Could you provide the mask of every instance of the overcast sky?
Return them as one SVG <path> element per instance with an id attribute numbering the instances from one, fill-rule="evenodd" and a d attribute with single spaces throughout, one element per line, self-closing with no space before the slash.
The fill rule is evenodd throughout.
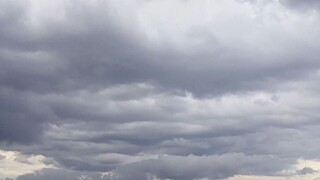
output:
<path id="1" fill-rule="evenodd" d="M 20 180 L 140 180 L 165 179 L 182 180 L 205 179 L 230 179 L 234 180 L 255 179 L 320 179 L 320 33 L 320 0 L 46 0 L 0 0 L 0 179 L 10 178 Z"/>

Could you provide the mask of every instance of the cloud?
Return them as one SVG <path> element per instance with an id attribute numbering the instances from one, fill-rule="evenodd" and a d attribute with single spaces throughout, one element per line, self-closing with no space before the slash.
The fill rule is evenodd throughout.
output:
<path id="1" fill-rule="evenodd" d="M 43 168 L 47 168 L 54 167 L 54 162 L 52 159 L 45 157 L 41 155 L 27 154 L 23 154 L 18 152 L 12 151 L 6 151 L 0 150 L 0 168 L 1 166 L 0 173 L 0 179 L 3 179 L 8 180 L 5 178 L 15 178 L 23 174 L 30 173 L 36 170 L 39 170 Z"/>
<path id="2" fill-rule="evenodd" d="M 282 1 L 284 4 L 289 6 L 290 7 L 301 9 L 318 9 L 320 6 L 320 5 L 319 1 L 315 0 L 304 0 L 306 1 L 300 0 L 282 0 Z"/>
<path id="3" fill-rule="evenodd" d="M 241 154 L 223 154 L 225 155 L 203 156 L 196 156 L 192 155 L 186 156 L 161 156 L 157 159 L 148 160 L 132 164 L 121 166 L 115 170 L 115 175 L 120 179 L 126 179 L 131 178 L 138 179 L 142 179 L 148 176 L 154 176 L 161 179 L 196 179 L 203 178 L 218 179 L 230 177 L 236 174 L 254 174 L 265 173 L 263 174 L 273 173 L 279 169 L 283 168 L 286 163 L 281 162 L 281 160 L 277 160 L 267 156 L 258 156 L 252 157 Z"/>
<path id="4" fill-rule="evenodd" d="M 318 172 L 318 171 L 315 170 L 309 167 L 304 167 L 303 169 L 299 170 L 298 169 L 296 173 L 298 174 L 302 174 L 302 175 L 306 174 L 310 174 Z"/>
<path id="5" fill-rule="evenodd" d="M 84 173 L 71 171 L 59 169 L 43 169 L 43 170 L 33 173 L 23 175 L 18 177 L 17 180 L 44 180 L 42 179 L 51 180 L 57 179 L 72 180 L 100 180 L 105 179 L 101 174 L 97 173 Z"/>
<path id="6" fill-rule="evenodd" d="M 28 143 L 39 139 L 40 135 L 42 131 L 42 125 L 43 119 L 47 116 L 46 114 L 47 110 L 39 104 L 36 100 L 32 98 L 32 95 L 28 96 L 28 93 L 20 92 L 7 88 L 0 88 L 0 95 L 1 103 L 0 101 L 1 111 L 0 109 L 1 114 L 0 116 L 2 120 L 0 122 L 1 126 L 0 127 L 0 140 L 4 140 L 9 142 L 13 142 Z M 38 106 L 40 108 L 35 108 Z"/>
<path id="7" fill-rule="evenodd" d="M 256 174 L 269 172 L 270 173 L 274 173 L 273 171 L 286 166 L 285 160 L 275 159 L 269 156 L 246 156 L 242 154 L 227 154 L 223 155 L 203 156 L 188 155 L 190 156 L 184 156 L 162 155 L 155 159 L 144 160 L 119 166 L 116 170 L 106 173 L 96 173 L 64 170 L 60 169 L 45 169 L 32 173 L 24 175 L 18 177 L 17 180 L 40 179 L 60 178 L 65 179 L 92 179 L 96 180 L 101 179 L 142 179 L 146 178 L 175 179 L 186 179 L 207 178 L 218 179 L 232 176 L 236 174 Z"/>
<path id="8" fill-rule="evenodd" d="M 297 11 L 292 9 L 317 6 L 315 1 L 212 1 L 203 0 L 197 1 L 87 1 L 61 0 L 45 3 L 39 0 L 21 1 L 0 1 L 0 119 L 0 149 L 16 151 L 27 154 L 39 154 L 55 160 L 59 169 L 48 169 L 20 177 L 32 179 L 56 176 L 76 179 L 83 173 L 96 178 L 100 172 L 111 172 L 121 178 L 126 178 L 128 174 L 153 176 L 176 179 L 197 178 L 226 178 L 238 175 L 274 175 L 294 165 L 299 158 L 312 159 L 319 157 L 318 136 L 319 82 L 319 14 L 315 11 Z M 28 164 L 29 159 L 17 158 L 20 163 Z M 179 168 L 178 163 L 186 165 Z"/>
<path id="9" fill-rule="evenodd" d="M 261 10 L 266 11 L 272 8 L 280 22 L 272 19 L 262 12 L 259 17 L 263 20 L 258 27 L 251 24 L 260 19 L 251 18 L 258 15 L 254 10 L 254 6 L 244 5 L 230 1 L 226 3 L 216 3 L 219 8 L 226 9 L 227 7 L 241 9 L 239 14 L 233 13 L 227 14 L 211 13 L 198 17 L 201 21 L 197 23 L 187 19 L 195 13 L 187 11 L 195 5 L 205 7 L 205 1 L 197 3 L 177 1 L 177 6 L 182 5 L 186 8 L 179 9 L 182 15 L 177 28 L 169 21 L 163 21 L 159 13 L 170 6 L 170 2 L 159 3 L 144 2 L 145 8 L 129 11 L 129 15 L 139 20 L 127 19 L 120 17 L 117 24 L 108 10 L 114 6 L 124 8 L 121 3 L 114 5 L 107 2 L 77 3 L 70 1 L 57 3 L 49 7 L 35 1 L 17 15 L 17 20 L 13 19 L 7 27 L 27 29 L 22 35 L 12 32 L 4 32 L 4 39 L 8 39 L 4 46 L 12 43 L 11 51 L 3 53 L 3 68 L 7 72 L 3 77 L 2 83 L 10 87 L 36 91 L 63 91 L 84 88 L 102 88 L 111 84 L 119 84 L 137 82 L 153 82 L 170 89 L 188 90 L 196 94 L 219 94 L 229 92 L 252 90 L 264 88 L 275 85 L 291 78 L 302 76 L 314 68 L 314 64 L 317 64 L 315 50 L 310 44 L 307 48 L 299 44 L 297 37 L 306 34 L 311 38 L 317 36 L 313 26 L 316 19 L 307 21 L 303 18 L 295 18 L 295 14 L 289 11 L 286 17 L 279 11 L 288 11 L 280 6 L 271 5 Z M 161 41 L 157 43 L 147 35 L 155 30 Z M 39 7 L 50 12 L 45 16 L 37 16 L 40 12 L 33 10 Z M 239 18 L 232 23 L 220 21 L 221 18 L 230 19 Z M 62 17 L 51 14 L 55 9 L 61 11 Z M 304 58 L 306 53 L 311 55 L 302 64 L 299 59 Z M 22 24 L 19 19 L 29 17 Z M 234 36 L 239 32 L 243 36 Z M 154 48 L 151 44 L 160 44 Z M 127 25 L 132 25 L 129 32 Z M 272 44 L 273 48 L 264 47 Z M 148 17 L 152 17 L 156 25 Z M 238 27 L 228 27 L 233 24 Z M 171 41 L 165 39 L 173 37 Z M 171 45 L 171 49 L 164 48 Z M 18 60 L 20 57 L 27 60 Z M 266 79 L 271 80 L 270 85 Z M 246 31 L 251 31 L 250 36 Z M 95 18 L 101 16 L 105 18 Z M 10 81 L 14 77 L 15 81 Z M 180 53 L 185 51 L 189 53 Z"/>

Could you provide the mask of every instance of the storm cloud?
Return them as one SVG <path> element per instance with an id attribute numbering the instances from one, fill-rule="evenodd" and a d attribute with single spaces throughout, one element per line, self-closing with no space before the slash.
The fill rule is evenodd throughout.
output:
<path id="1" fill-rule="evenodd" d="M 40 155 L 47 158 L 52 167 L 8 177 L 20 180 L 58 178 L 63 179 L 221 179 L 244 176 L 279 177 L 303 176 L 309 174 L 317 175 L 317 167 L 296 168 L 297 163 L 302 159 L 316 161 L 319 157 L 319 118 L 320 98 L 319 94 L 320 66 L 320 22 L 318 1 L 279 0 L 265 1 L 215 0 L 185 1 L 181 0 L 147 1 L 143 0 L 131 1 L 89 1 L 61 0 L 46 2 L 38 0 L 12 1 L 0 0 L 0 149 L 7 152 L 18 152 L 28 156 Z M 13 162 L 26 163 L 18 158 L 11 158 Z"/>

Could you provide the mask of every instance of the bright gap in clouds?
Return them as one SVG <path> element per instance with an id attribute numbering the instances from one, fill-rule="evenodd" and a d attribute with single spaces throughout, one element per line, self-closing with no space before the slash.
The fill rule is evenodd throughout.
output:
<path id="1" fill-rule="evenodd" d="M 0 150 L 0 179 L 4 179 L 7 177 L 15 178 L 16 177 L 24 174 L 31 173 L 44 168 L 55 168 L 54 161 L 51 160 L 41 155 L 28 155 L 22 154 L 18 152 L 12 151 L 8 151 Z"/>
<path id="2" fill-rule="evenodd" d="M 61 0 L 46 2 L 40 0 L 12 1 L 0 0 L 0 179 L 13 178 L 18 180 L 57 179 L 74 180 L 125 179 L 229 179 L 233 180 L 254 179 L 320 179 L 319 154 L 319 117 L 320 43 L 319 2 L 314 0 L 158 0 L 102 0 Z"/>

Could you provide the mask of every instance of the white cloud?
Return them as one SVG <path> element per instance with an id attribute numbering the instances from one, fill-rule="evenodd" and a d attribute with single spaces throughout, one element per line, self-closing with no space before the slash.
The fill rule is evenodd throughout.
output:
<path id="1" fill-rule="evenodd" d="M 31 173 L 44 168 L 54 168 L 55 166 L 54 164 L 50 164 L 49 162 L 53 163 L 53 161 L 41 155 L 25 154 L 20 153 L 15 151 L 10 151 L 0 150 L 0 154 L 3 158 L 0 159 L 0 178 L 4 179 L 4 178 L 8 177 L 10 178 L 14 178 L 27 173 Z"/>

